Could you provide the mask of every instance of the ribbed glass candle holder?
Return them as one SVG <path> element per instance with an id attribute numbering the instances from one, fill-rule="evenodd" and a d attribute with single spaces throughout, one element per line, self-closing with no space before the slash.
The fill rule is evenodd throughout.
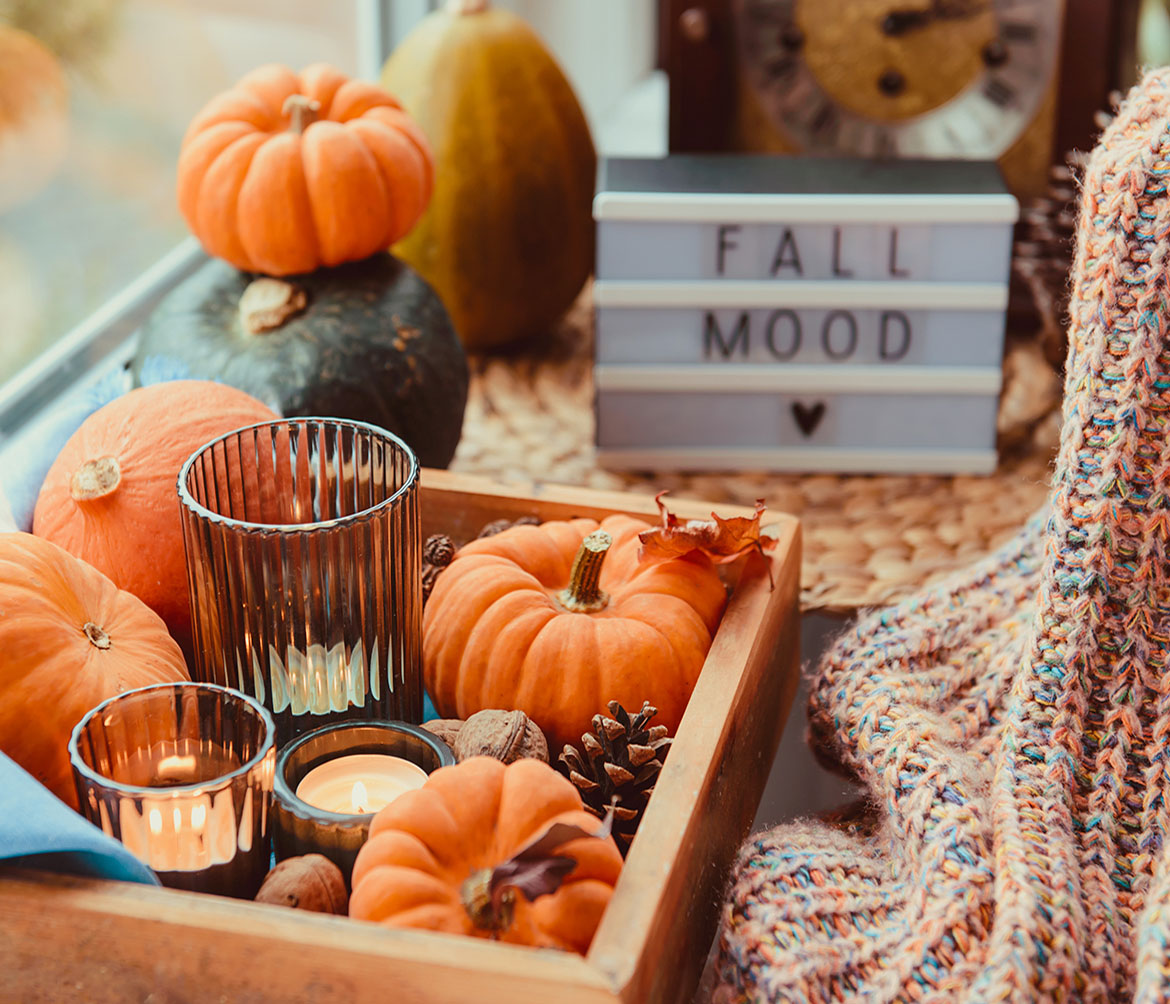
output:
<path id="1" fill-rule="evenodd" d="M 409 447 L 394 435 L 368 424 L 337 419 L 300 418 L 253 425 L 210 442 L 187 461 L 179 476 L 194 642 L 192 677 L 236 688 L 257 698 L 274 714 L 279 743 L 331 722 L 358 719 L 421 721 L 421 547 L 418 502 L 418 462 Z"/>
<path id="2" fill-rule="evenodd" d="M 253 898 L 267 873 L 270 857 L 270 803 L 276 758 L 275 729 L 271 716 L 254 700 L 224 687 L 195 683 L 153 685 L 118 694 L 92 709 L 73 730 L 69 749 L 81 812 L 93 823 L 118 840 L 157 873 L 164 886 L 244 898 Z"/>

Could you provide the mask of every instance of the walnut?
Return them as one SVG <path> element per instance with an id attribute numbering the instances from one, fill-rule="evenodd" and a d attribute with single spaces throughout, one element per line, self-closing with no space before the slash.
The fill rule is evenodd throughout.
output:
<path id="1" fill-rule="evenodd" d="M 465 723 L 458 719 L 434 719 L 422 724 L 422 728 L 434 735 L 453 749 L 456 738 Z"/>
<path id="2" fill-rule="evenodd" d="M 344 877 L 337 865 L 321 854 L 309 854 L 282 860 L 269 872 L 255 898 L 259 902 L 318 912 L 345 915 L 349 906 Z"/>
<path id="3" fill-rule="evenodd" d="M 548 750 L 546 738 L 538 726 L 521 711 L 485 710 L 472 715 L 463 725 L 455 739 L 453 749 L 458 761 L 479 755 L 492 756 L 507 764 L 523 758 L 533 758 L 548 762 Z"/>

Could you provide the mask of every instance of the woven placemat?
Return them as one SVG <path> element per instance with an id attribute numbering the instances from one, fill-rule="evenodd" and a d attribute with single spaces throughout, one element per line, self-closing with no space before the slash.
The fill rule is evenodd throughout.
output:
<path id="1" fill-rule="evenodd" d="M 508 355 L 472 358 L 472 383 L 461 442 L 451 468 L 508 482 L 553 482 L 652 494 L 664 488 L 676 496 L 747 505 L 762 497 L 771 510 L 792 513 L 803 521 L 802 608 L 848 615 L 862 608 L 886 605 L 971 562 L 1014 534 L 1041 505 L 1046 497 L 1055 423 L 1002 458 L 993 476 L 919 476 L 798 475 L 769 473 L 703 474 L 666 471 L 616 472 L 599 469 L 594 459 L 591 310 L 587 289 L 554 335 L 537 344 L 527 343 Z"/>

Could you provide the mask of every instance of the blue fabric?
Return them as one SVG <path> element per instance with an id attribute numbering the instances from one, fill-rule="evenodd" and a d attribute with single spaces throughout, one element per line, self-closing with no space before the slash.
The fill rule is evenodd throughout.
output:
<path id="1" fill-rule="evenodd" d="M 0 752 L 0 858 L 17 865 L 71 874 L 159 885 L 153 872 L 130 853 L 123 845 L 94 826 L 64 803 L 4 754 Z"/>
<path id="2" fill-rule="evenodd" d="M 429 695 L 424 688 L 424 695 L 423 714 L 422 721 L 426 722 L 440 717 Z"/>
<path id="3" fill-rule="evenodd" d="M 139 369 L 138 383 L 142 386 L 171 381 L 190 379 L 191 375 L 188 365 L 183 361 L 168 355 L 151 355 L 144 359 Z"/>

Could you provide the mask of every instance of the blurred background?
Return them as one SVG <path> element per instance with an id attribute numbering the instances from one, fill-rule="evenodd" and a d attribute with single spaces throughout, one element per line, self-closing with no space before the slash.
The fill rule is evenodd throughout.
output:
<path id="1" fill-rule="evenodd" d="M 48 46 L 64 75 L 67 102 L 41 114 L 65 116 L 52 142 L 64 144 L 55 171 L 38 173 L 36 189 L 3 198 L 4 174 L 0 171 L 0 384 L 187 236 L 174 197 L 175 164 L 185 126 L 207 100 L 259 64 L 275 60 L 299 69 L 314 61 L 326 61 L 351 74 L 376 80 L 383 55 L 435 5 L 435 0 L 345 0 L 324 4 L 314 0 L 0 0 L 0 23 L 22 28 Z M 527 19 L 548 42 L 574 84 L 602 153 L 657 154 L 666 152 L 666 92 L 664 78 L 655 73 L 657 6 L 654 0 L 498 0 Z M 32 145 L 30 136 L 0 136 L 0 145 Z M 4 125 L 7 95 L 0 93 L 0 127 Z"/>

